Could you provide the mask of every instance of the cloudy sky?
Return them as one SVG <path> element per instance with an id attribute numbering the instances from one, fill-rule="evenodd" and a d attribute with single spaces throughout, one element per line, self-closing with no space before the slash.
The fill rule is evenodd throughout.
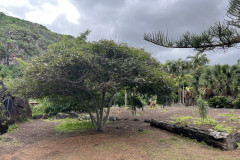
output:
<path id="1" fill-rule="evenodd" d="M 227 18 L 226 15 L 226 11 L 228 4 L 228 0 L 0 0 L 0 11 L 8 15 L 16 17 L 45 25 L 49 30 L 63 34 L 68 34 L 76 36 L 88 29 L 92 31 L 89 37 L 90 42 L 101 39 L 112 39 L 118 42 L 124 42 L 128 43 L 132 46 L 144 48 L 160 61 L 164 62 L 167 60 L 175 60 L 179 58 L 185 59 L 189 55 L 193 55 L 197 52 L 192 49 L 171 49 L 158 46 L 143 40 L 143 34 L 159 31 L 159 30 L 167 32 L 173 38 L 177 38 L 186 31 L 197 33 L 207 29 L 217 21 L 222 21 Z M 239 49 L 236 47 L 226 51 L 218 50 L 206 52 L 212 64 L 235 64 L 240 57 Z"/>

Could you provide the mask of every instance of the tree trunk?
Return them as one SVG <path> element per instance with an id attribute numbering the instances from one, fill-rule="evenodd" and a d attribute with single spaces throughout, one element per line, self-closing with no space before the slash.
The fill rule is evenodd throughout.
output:
<path id="1" fill-rule="evenodd" d="M 127 105 L 127 92 L 125 90 L 125 108 Z"/>
<path id="2" fill-rule="evenodd" d="M 102 127 L 103 131 L 106 127 L 108 118 L 109 117 L 110 109 L 111 108 L 114 95 L 114 93 L 110 98 L 109 100 L 107 112 L 103 123 L 103 129 Z"/>
<path id="3" fill-rule="evenodd" d="M 185 95 L 184 91 L 185 93 L 184 86 L 183 84 L 182 95 L 182 101 L 183 105 L 185 103 L 184 96 Z"/>
<path id="4" fill-rule="evenodd" d="M 181 89 L 179 87 L 178 94 L 178 103 L 181 104 L 182 103 L 181 100 L 182 99 L 181 96 Z"/>

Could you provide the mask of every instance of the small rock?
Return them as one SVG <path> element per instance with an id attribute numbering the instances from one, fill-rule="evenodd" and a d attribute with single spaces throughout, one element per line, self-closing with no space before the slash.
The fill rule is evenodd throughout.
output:
<path id="1" fill-rule="evenodd" d="M 86 115 L 82 116 L 82 119 L 85 120 L 90 120 L 90 118 L 91 120 L 90 115 Z"/>
<path id="2" fill-rule="evenodd" d="M 78 119 L 79 121 L 83 121 L 83 120 L 80 116 Z"/>
<path id="3" fill-rule="evenodd" d="M 128 120 L 128 118 L 123 119 L 126 120 Z"/>
<path id="4" fill-rule="evenodd" d="M 122 129 L 122 127 L 118 126 L 117 125 L 116 129 Z"/>
<path id="5" fill-rule="evenodd" d="M 43 114 L 43 118 L 42 116 L 43 119 L 48 119 L 48 115 L 47 114 Z"/>
<path id="6" fill-rule="evenodd" d="M 69 114 L 69 118 L 78 118 L 78 114 L 75 112 L 70 112 Z"/>
<path id="7" fill-rule="evenodd" d="M 67 117 L 67 115 L 63 113 L 59 113 L 56 115 L 56 119 L 63 119 Z"/>
<path id="8" fill-rule="evenodd" d="M 116 118 L 117 122 L 118 121 L 122 119 L 119 117 Z"/>
<path id="9" fill-rule="evenodd" d="M 148 119 L 145 119 L 144 122 L 146 123 L 150 123 L 152 121 Z"/>
<path id="10" fill-rule="evenodd" d="M 137 118 L 133 119 L 133 121 L 140 121 L 138 120 L 140 119 Z"/>
<path id="11" fill-rule="evenodd" d="M 33 119 L 39 119 L 43 118 L 43 114 L 39 114 L 41 115 L 37 115 L 33 116 Z"/>
<path id="12" fill-rule="evenodd" d="M 7 142 L 12 141 L 12 138 L 7 137 L 2 139 L 3 142 Z"/>
<path id="13" fill-rule="evenodd" d="M 118 119 L 114 116 L 110 116 L 112 117 L 109 117 L 109 121 L 116 121 Z"/>
<path id="14" fill-rule="evenodd" d="M 139 132 L 144 132 L 144 130 L 142 129 L 138 129 Z"/>

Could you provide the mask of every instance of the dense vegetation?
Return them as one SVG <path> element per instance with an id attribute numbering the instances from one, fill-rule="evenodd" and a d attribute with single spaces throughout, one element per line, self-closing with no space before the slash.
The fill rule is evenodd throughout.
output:
<path id="1" fill-rule="evenodd" d="M 200 55 L 196 54 L 199 56 L 191 57 L 191 60 L 185 60 L 179 59 L 175 61 L 167 61 L 165 65 L 165 70 L 171 73 L 172 78 L 176 79 L 177 82 L 175 86 L 175 91 L 178 96 L 178 103 L 184 103 L 188 101 L 186 95 L 189 94 L 191 98 L 196 98 L 201 95 L 205 100 L 209 101 L 209 106 L 218 108 L 239 108 L 239 96 L 240 90 L 239 92 L 240 80 L 240 64 L 230 65 L 213 65 L 215 66 L 206 65 L 209 61 L 204 54 Z M 223 102 L 230 105 L 221 104 Z M 194 105 L 195 103 L 191 104 Z"/>
<path id="2" fill-rule="evenodd" d="M 3 64 L 8 65 L 17 63 L 16 62 L 16 58 L 20 58 L 26 60 L 27 60 L 33 56 L 35 56 L 41 54 L 41 53 L 46 51 L 48 47 L 48 45 L 55 43 L 61 40 L 63 36 L 63 35 L 52 32 L 45 27 L 41 25 L 27 21 L 5 15 L 4 13 L 0 12 L 0 60 Z M 71 36 L 68 37 L 71 38 Z"/>

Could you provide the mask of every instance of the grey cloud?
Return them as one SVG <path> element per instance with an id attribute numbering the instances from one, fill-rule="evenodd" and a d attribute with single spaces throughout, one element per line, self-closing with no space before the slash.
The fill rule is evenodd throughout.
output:
<path id="1" fill-rule="evenodd" d="M 192 49 L 170 49 L 161 47 L 145 41 L 143 39 L 143 34 L 161 30 L 169 33 L 169 36 L 173 38 L 178 38 L 183 33 L 188 30 L 189 32 L 199 33 L 211 26 L 217 21 L 223 21 L 226 17 L 226 9 L 229 1 L 223 0 L 176 0 L 174 1 L 168 0 L 91 0 L 71 0 L 72 4 L 77 8 L 80 14 L 79 25 L 75 24 L 69 23 L 64 15 L 59 16 L 52 25 L 46 26 L 53 31 L 65 34 L 70 34 L 76 36 L 81 32 L 83 32 L 87 29 L 93 30 L 89 37 L 89 40 L 97 40 L 106 38 L 109 39 L 113 39 L 119 42 L 126 42 L 133 46 L 145 48 L 147 51 L 151 52 L 153 56 L 164 62 L 169 59 L 173 60 L 179 58 L 185 59 L 189 55 L 193 55 L 197 52 Z M 223 50 L 217 50 L 216 53 L 209 52 L 208 55 L 211 60 L 211 64 L 220 63 L 235 63 L 238 50 L 233 48 L 231 51 L 227 51 L 225 55 Z M 39 6 L 41 5 L 40 0 L 31 0 L 31 4 Z M 52 4 L 56 4 L 56 0 L 44 0 L 44 2 L 48 2 Z M 21 15 L 20 10 L 15 12 L 16 15 Z M 224 56 L 226 55 L 232 55 L 230 56 Z"/>

